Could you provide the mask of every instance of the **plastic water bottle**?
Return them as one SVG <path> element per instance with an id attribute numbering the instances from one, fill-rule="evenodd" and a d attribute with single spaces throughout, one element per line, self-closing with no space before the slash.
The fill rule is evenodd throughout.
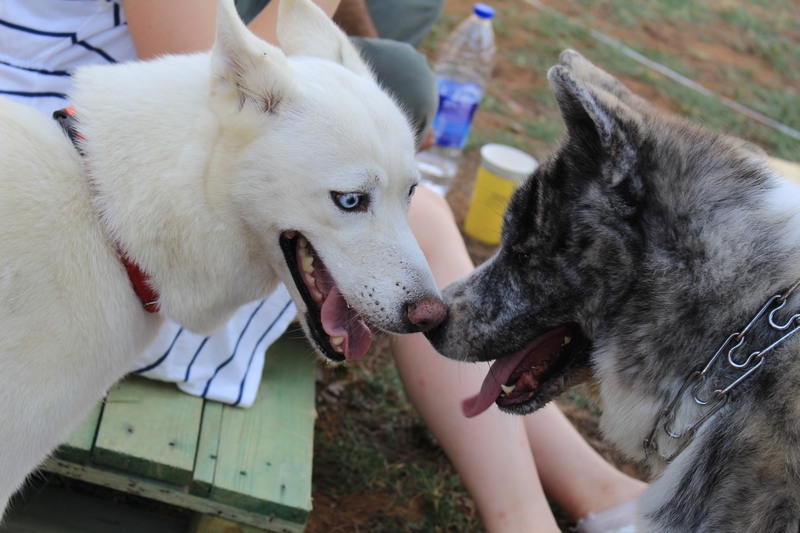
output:
<path id="1" fill-rule="evenodd" d="M 495 10 L 489 5 L 479 3 L 474 6 L 473 13 L 456 27 L 444 43 L 433 69 L 437 79 L 439 95 L 439 107 L 433 123 L 434 145 L 429 149 L 417 154 L 417 162 L 424 183 L 443 195 L 448 191 L 457 171 L 461 154 L 469 133 L 473 118 L 494 66 L 496 46 L 491 22 Z"/>

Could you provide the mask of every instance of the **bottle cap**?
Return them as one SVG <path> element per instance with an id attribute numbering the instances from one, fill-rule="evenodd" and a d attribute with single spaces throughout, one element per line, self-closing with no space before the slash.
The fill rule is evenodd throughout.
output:
<path id="1" fill-rule="evenodd" d="M 491 19 L 494 15 L 494 8 L 489 5 L 481 3 L 474 4 L 473 13 L 479 17 L 485 19 Z"/>

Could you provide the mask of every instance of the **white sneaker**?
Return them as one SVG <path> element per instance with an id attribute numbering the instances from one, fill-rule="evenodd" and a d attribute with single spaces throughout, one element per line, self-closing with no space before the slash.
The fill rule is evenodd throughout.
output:
<path id="1" fill-rule="evenodd" d="M 638 499 L 635 499 L 617 506 L 606 509 L 596 513 L 591 513 L 586 517 L 577 522 L 575 530 L 578 533 L 635 533 L 635 520 L 634 516 Z"/>

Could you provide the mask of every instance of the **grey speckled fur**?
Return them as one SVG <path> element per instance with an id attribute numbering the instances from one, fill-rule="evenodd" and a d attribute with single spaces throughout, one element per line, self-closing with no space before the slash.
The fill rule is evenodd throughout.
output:
<path id="1" fill-rule="evenodd" d="M 772 173 L 761 150 L 743 141 L 708 131 L 660 112 L 574 51 L 566 51 L 548 75 L 567 127 L 565 139 L 512 198 L 497 254 L 471 275 L 448 286 L 443 293 L 451 316 L 427 336 L 442 354 L 457 360 L 480 361 L 510 356 L 544 332 L 567 323 L 576 337 L 562 355 L 560 365 L 527 402 L 506 409 L 523 415 L 536 410 L 589 373 L 597 380 L 603 408 L 601 427 L 607 439 L 636 459 L 645 459 L 642 443 L 661 411 L 691 371 L 705 364 L 729 334 L 743 328 L 770 296 L 785 290 L 800 278 L 800 189 Z M 646 459 L 657 478 L 641 500 L 638 532 L 798 532 L 800 510 L 800 335 L 776 349 L 757 373 L 734 391 L 726 405 L 702 426 L 693 442 L 670 465 L 651 453 Z M 776 335 L 760 327 L 754 333 L 767 342 Z M 788 299 L 790 309 L 800 309 L 798 290 Z M 689 406 L 680 414 L 688 420 L 697 415 Z M 662 438 L 661 447 L 668 452 L 671 444 Z"/>

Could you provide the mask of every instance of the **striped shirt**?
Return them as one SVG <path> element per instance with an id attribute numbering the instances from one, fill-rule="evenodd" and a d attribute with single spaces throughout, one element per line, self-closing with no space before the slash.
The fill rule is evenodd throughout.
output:
<path id="1" fill-rule="evenodd" d="M 118 63 L 137 59 L 120 2 L 111 0 L 0 0 L 0 95 L 34 107 L 49 115 L 55 110 L 66 107 L 72 86 L 71 74 L 81 65 Z M 266 348 L 283 333 L 297 312 L 286 288 L 282 286 L 265 301 L 254 302 L 240 308 L 223 330 L 209 337 L 194 334 L 168 320 L 149 350 L 138 358 L 131 371 L 147 377 L 176 383 L 180 389 L 188 393 L 244 407 L 252 406 L 260 381 Z"/>
<path id="2" fill-rule="evenodd" d="M 66 105 L 67 94 L 71 88 L 70 74 L 78 67 L 87 64 L 106 64 L 137 59 L 120 3 L 116 1 L 94 0 L 1 0 L 0 5 L 0 93 L 22 103 L 32 105 L 49 113 Z"/>

